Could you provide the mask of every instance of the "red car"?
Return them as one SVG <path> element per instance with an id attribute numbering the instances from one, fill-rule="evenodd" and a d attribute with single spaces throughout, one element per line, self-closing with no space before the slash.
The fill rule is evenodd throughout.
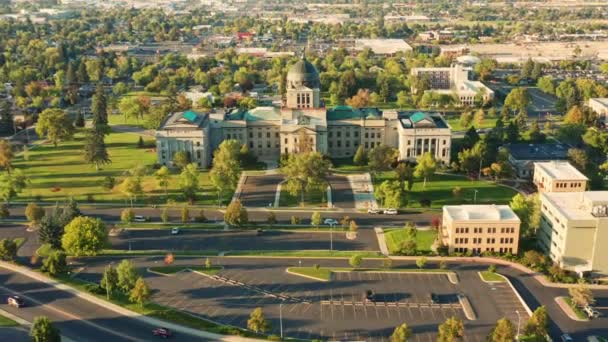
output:
<path id="1" fill-rule="evenodd" d="M 172 335 L 170 330 L 166 328 L 160 327 L 161 328 L 157 328 L 152 331 L 154 336 L 158 336 L 164 338 L 168 338 Z"/>

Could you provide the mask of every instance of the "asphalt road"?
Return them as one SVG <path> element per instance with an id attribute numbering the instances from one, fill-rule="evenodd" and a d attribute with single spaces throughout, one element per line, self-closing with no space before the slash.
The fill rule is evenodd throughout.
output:
<path id="1" fill-rule="evenodd" d="M 267 207 L 270 205 L 274 205 L 275 201 L 276 192 L 278 184 L 284 180 L 283 175 L 275 175 L 253 176 L 248 176 L 242 186 L 240 199 L 243 205 L 247 207 Z"/>
<path id="2" fill-rule="evenodd" d="M 355 203 L 354 194 L 349 181 L 347 177 L 339 175 L 331 175 L 328 180 L 332 190 L 332 200 L 334 208 L 355 208 Z"/>
<path id="3" fill-rule="evenodd" d="M 152 340 L 151 330 L 155 328 L 132 318 L 125 317 L 66 292 L 36 281 L 28 277 L 0 268 L 0 296 L 2 300 L 1 308 L 31 323 L 37 316 L 46 316 L 54 322 L 63 335 L 75 341 L 99 342 L 146 341 Z M 22 296 L 26 303 L 26 307 L 18 309 L 5 305 L 6 296 L 15 294 Z M 185 335 L 178 335 L 176 340 L 183 341 L 200 341 L 200 339 Z M 4 337 L 0 334 L 0 339 L 6 341 Z"/>

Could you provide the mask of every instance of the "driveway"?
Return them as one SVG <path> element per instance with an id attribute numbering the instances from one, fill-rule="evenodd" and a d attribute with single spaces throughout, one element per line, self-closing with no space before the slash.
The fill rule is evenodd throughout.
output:
<path id="1" fill-rule="evenodd" d="M 355 200 L 354 195 L 349 179 L 345 176 L 335 175 L 331 175 L 328 179 L 330 185 L 332 190 L 332 196 L 333 206 L 336 208 L 355 208 Z"/>
<path id="2" fill-rule="evenodd" d="M 240 199 L 242 204 L 247 207 L 269 207 L 269 204 L 274 205 L 277 187 L 279 183 L 285 179 L 282 175 L 274 174 L 275 175 L 251 176 L 248 175 L 242 187 Z"/>

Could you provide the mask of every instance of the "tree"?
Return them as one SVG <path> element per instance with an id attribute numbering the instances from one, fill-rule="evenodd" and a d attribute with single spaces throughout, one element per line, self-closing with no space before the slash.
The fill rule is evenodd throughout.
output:
<path id="1" fill-rule="evenodd" d="M 375 188 L 374 193 L 375 197 L 379 199 L 383 207 L 395 208 L 399 208 L 402 206 L 403 188 L 398 181 L 384 180 L 380 185 Z"/>
<path id="2" fill-rule="evenodd" d="M 416 260 L 416 264 L 419 269 L 423 269 L 425 266 L 427 262 L 427 259 L 425 257 L 421 257 Z"/>
<path id="3" fill-rule="evenodd" d="M 311 215 L 311 225 L 318 227 L 322 224 L 322 217 L 320 213 L 316 211 Z"/>
<path id="4" fill-rule="evenodd" d="M 269 212 L 267 218 L 267 222 L 269 225 L 273 225 L 277 223 L 277 221 L 276 216 L 274 212 Z"/>
<path id="5" fill-rule="evenodd" d="M 151 293 L 148 286 L 142 277 L 139 277 L 136 281 L 134 286 L 129 295 L 129 299 L 132 303 L 136 303 L 143 307 L 143 305 L 149 298 Z"/>
<path id="6" fill-rule="evenodd" d="M 353 161 L 355 165 L 362 166 L 366 164 L 367 164 L 367 154 L 365 149 L 363 145 L 359 145 L 353 158 Z"/>
<path id="7" fill-rule="evenodd" d="M 358 268 L 361 266 L 362 260 L 362 256 L 358 254 L 355 254 L 349 258 L 349 265 L 354 268 Z"/>
<path id="8" fill-rule="evenodd" d="M 38 224 L 45 214 L 45 213 L 44 209 L 38 206 L 37 204 L 33 203 L 28 203 L 28 204 L 25 209 L 25 215 L 31 225 L 35 225 Z"/>
<path id="9" fill-rule="evenodd" d="M 415 168 L 414 175 L 419 178 L 422 177 L 424 178 L 423 187 L 424 189 L 426 186 L 427 178 L 430 178 L 436 172 L 437 163 L 432 153 L 427 152 L 420 156 L 417 161 L 418 163 Z"/>
<path id="10" fill-rule="evenodd" d="M 116 268 L 117 278 L 117 283 L 118 288 L 122 290 L 125 293 L 129 293 L 134 286 L 139 276 L 133 265 L 131 261 L 125 259 L 120 262 Z"/>
<path id="11" fill-rule="evenodd" d="M 108 237 L 105 225 L 103 223 L 99 218 L 92 218 L 84 216 L 80 216 L 75 218 L 64 228 L 65 232 L 62 238 L 62 248 L 68 253 L 75 256 L 89 256 L 96 255 L 98 251 L 107 245 L 108 241 Z"/>
<path id="12" fill-rule="evenodd" d="M 116 287 L 118 280 L 118 275 L 116 269 L 111 265 L 107 265 L 104 271 L 100 284 L 101 287 L 106 290 L 106 295 L 108 301 L 111 297 L 115 287 Z"/>
<path id="13" fill-rule="evenodd" d="M 468 111 L 463 111 L 460 117 L 459 122 L 461 126 L 465 128 L 469 128 L 471 125 L 473 121 L 473 116 L 471 112 L 467 110 Z"/>
<path id="14" fill-rule="evenodd" d="M 258 308 L 254 309 L 250 315 L 250 317 L 247 322 L 247 328 L 257 333 L 266 333 L 270 328 L 270 324 L 265 318 L 263 313 L 262 308 L 258 307 Z"/>
<path id="15" fill-rule="evenodd" d="M 132 222 L 133 222 L 134 217 L 135 215 L 132 209 L 130 208 L 126 208 L 121 211 L 121 222 L 128 224 Z"/>
<path id="16" fill-rule="evenodd" d="M 181 221 L 182 223 L 186 223 L 190 221 L 190 215 L 189 210 L 187 206 L 184 206 L 181 211 Z"/>
<path id="17" fill-rule="evenodd" d="M 498 320 L 496 325 L 493 329 L 488 339 L 493 342 L 513 342 L 516 338 L 516 334 L 515 329 L 511 321 L 506 318 L 503 318 Z"/>
<path id="18" fill-rule="evenodd" d="M 553 80 L 552 76 L 548 75 L 546 76 L 540 77 L 537 82 L 537 85 L 540 90 L 548 94 L 555 94 L 555 84 Z"/>
<path id="19" fill-rule="evenodd" d="M 100 166 L 106 164 L 110 164 L 111 162 L 105 143 L 104 133 L 96 130 L 88 130 L 86 134 L 83 149 L 83 155 L 84 161 L 95 166 L 96 171 L 99 171 Z"/>
<path id="20" fill-rule="evenodd" d="M 167 166 L 161 166 L 155 173 L 155 177 L 158 182 L 158 186 L 164 189 L 165 195 L 166 196 L 168 195 L 168 191 L 167 189 L 169 184 L 170 176 L 170 171 Z"/>
<path id="21" fill-rule="evenodd" d="M 408 340 L 412 335 L 412 330 L 408 327 L 406 323 L 403 323 L 395 328 L 390 338 L 390 342 L 407 342 Z"/>
<path id="22" fill-rule="evenodd" d="M 515 111 L 520 111 L 526 109 L 529 102 L 529 95 L 526 88 L 518 87 L 512 89 L 505 99 L 504 106 L 509 109 Z"/>
<path id="23" fill-rule="evenodd" d="M 369 167 L 372 172 L 376 172 L 389 170 L 391 166 L 396 160 L 398 156 L 398 151 L 393 148 L 383 144 L 381 144 L 371 149 L 368 153 L 368 163 Z"/>
<path id="24" fill-rule="evenodd" d="M 579 307 L 583 307 L 594 304 L 595 300 L 593 294 L 589 288 L 581 281 L 576 287 L 572 287 L 568 289 L 569 294 L 573 302 Z"/>
<path id="25" fill-rule="evenodd" d="M 349 231 L 352 232 L 357 232 L 358 228 L 358 226 L 355 220 L 351 220 L 349 224 Z"/>
<path id="26" fill-rule="evenodd" d="M 179 177 L 179 186 L 184 196 L 188 199 L 190 203 L 193 203 L 196 198 L 196 193 L 200 190 L 199 177 L 199 172 L 197 167 L 195 163 L 191 163 L 186 166 L 182 171 Z"/>
<path id="27" fill-rule="evenodd" d="M 34 322 L 31 326 L 29 334 L 33 342 L 61 342 L 61 337 L 60 332 L 52 323 L 47 317 L 43 316 L 39 316 L 35 318 Z"/>
<path id="28" fill-rule="evenodd" d="M 71 139 L 74 133 L 74 127 L 66 112 L 60 109 L 49 108 L 51 109 L 46 109 L 40 114 L 35 128 L 36 132 L 40 136 L 46 136 L 54 145 L 56 147 L 59 141 Z"/>
<path id="29" fill-rule="evenodd" d="M 5 170 L 9 173 L 10 173 L 12 164 L 12 160 L 14 157 L 13 150 L 11 145 L 9 141 L 4 139 L 0 139 L 0 168 L 1 168 Z"/>
<path id="30" fill-rule="evenodd" d="M 0 175 L 0 197 L 8 204 L 10 204 L 10 200 L 15 197 L 26 187 L 29 182 L 29 180 L 25 175 L 21 169 L 17 169 L 10 173 L 5 173 Z"/>
<path id="31" fill-rule="evenodd" d="M 439 342 L 453 342 L 464 335 L 464 326 L 463 321 L 455 317 L 452 317 L 447 319 L 444 323 L 439 326 L 438 331 L 439 332 L 438 339 Z"/>
<path id="32" fill-rule="evenodd" d="M 547 335 L 548 318 L 545 306 L 539 306 L 533 313 L 526 324 L 523 332 L 527 335 L 535 335 L 538 337 L 543 337 Z"/>
<path id="33" fill-rule="evenodd" d="M 43 262 L 41 267 L 41 271 L 46 272 L 52 276 L 60 275 L 66 273 L 68 269 L 66 258 L 66 254 L 62 251 L 53 250 L 47 257 Z"/>
<path id="34" fill-rule="evenodd" d="M 331 163 L 318 152 L 311 152 L 307 153 L 290 154 L 282 169 L 286 178 L 285 189 L 287 189 L 291 195 L 295 196 L 299 193 L 301 197 L 301 203 L 304 204 L 304 196 L 305 192 L 309 192 L 314 190 L 323 191 L 327 185 L 327 180 Z"/>
<path id="35" fill-rule="evenodd" d="M 348 99 L 346 99 L 346 104 L 349 106 L 356 108 L 360 108 L 369 106 L 370 102 L 370 93 L 369 89 L 358 89 L 357 94 Z"/>
<path id="36" fill-rule="evenodd" d="M 545 134 L 540 131 L 539 125 L 537 121 L 533 121 L 531 125 L 528 134 L 531 142 L 536 143 L 540 143 L 544 142 L 546 138 Z"/>
<path id="37" fill-rule="evenodd" d="M 568 151 L 568 158 L 571 164 L 576 168 L 583 173 L 587 170 L 587 166 L 589 162 L 589 157 L 585 150 L 577 148 L 570 148 Z"/>
<path id="38" fill-rule="evenodd" d="M 6 219 L 10 217 L 10 213 L 8 205 L 4 203 L 0 204 L 0 219 Z"/>
<path id="39" fill-rule="evenodd" d="M 108 123 L 107 110 L 107 101 L 103 87 L 101 84 L 97 84 L 95 93 L 92 98 L 91 111 L 93 115 L 93 126 L 96 131 L 106 132 Z"/>
<path id="40" fill-rule="evenodd" d="M 181 169 L 185 168 L 191 161 L 190 157 L 188 153 L 184 151 L 177 151 L 173 156 L 173 165 Z"/>
<path id="41" fill-rule="evenodd" d="M 242 226 L 248 223 L 248 214 L 246 208 L 242 206 L 241 202 L 237 198 L 237 200 L 231 202 L 226 209 L 224 216 L 224 222 L 229 225 L 234 226 Z"/>
<path id="42" fill-rule="evenodd" d="M 218 192 L 218 200 L 220 202 L 222 195 L 226 192 L 236 189 L 240 176 L 241 171 L 240 160 L 240 143 L 236 140 L 225 140 L 220 144 L 218 149 L 214 153 L 213 165 L 209 175 L 211 182 Z"/>
<path id="43" fill-rule="evenodd" d="M 16 260 L 17 252 L 17 245 L 15 241 L 10 239 L 4 239 L 0 240 L 0 260 L 7 261 L 12 261 Z"/>
<path id="44" fill-rule="evenodd" d="M 414 170 L 408 163 L 400 162 L 395 169 L 401 188 L 405 188 L 405 181 L 407 181 L 407 190 L 410 192 L 414 184 L 415 177 L 414 176 Z"/>
<path id="45" fill-rule="evenodd" d="M 475 123 L 478 127 L 480 127 L 482 126 L 485 119 L 485 112 L 482 107 L 475 112 L 474 119 L 473 119 Z"/>

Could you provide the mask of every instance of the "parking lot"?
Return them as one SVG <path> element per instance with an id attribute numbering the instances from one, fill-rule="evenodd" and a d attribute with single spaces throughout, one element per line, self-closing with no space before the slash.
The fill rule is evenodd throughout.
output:
<path id="1" fill-rule="evenodd" d="M 282 312 L 284 334 L 289 337 L 310 339 L 386 341 L 396 326 L 405 322 L 414 330 L 413 341 L 436 341 L 437 326 L 453 315 L 465 322 L 465 341 L 484 341 L 491 328 L 499 318 L 508 317 L 516 324 L 517 318 L 516 310 L 520 311 L 523 323 L 528 318 L 524 308 L 508 286 L 483 283 L 476 273 L 484 267 L 461 267 L 453 264 L 450 269 L 456 271 L 460 280 L 458 284 L 452 284 L 444 274 L 402 273 L 376 273 L 368 272 L 337 273 L 331 282 L 321 282 L 286 273 L 286 266 L 310 266 L 314 263 L 336 266 L 347 266 L 347 260 L 269 259 L 261 263 L 255 259 L 243 258 L 213 258 L 214 265 L 223 265 L 225 269 L 218 274 L 232 283 L 191 272 L 182 272 L 170 277 L 147 273 L 146 279 L 153 291 L 153 301 L 226 324 L 244 327 L 251 311 L 260 306 L 272 326 L 271 333 L 276 334 L 280 332 L 279 316 Z M 460 293 L 468 298 L 477 316 L 476 321 L 467 320 L 457 297 Z M 104 264 L 99 264 L 86 269 L 80 276 L 91 279 L 91 271 L 96 279 L 100 277 Z M 375 302 L 364 302 L 363 297 L 367 290 L 375 291 Z M 180 263 L 201 264 L 203 260 L 179 258 Z M 364 260 L 364 267 L 377 267 L 380 261 Z M 394 267 L 414 267 L 413 263 L 395 262 Z M 437 295 L 435 303 L 430 302 L 430 293 Z M 160 258 L 153 263 L 162 263 Z M 153 259 L 140 259 L 149 262 Z"/>
<path id="2" fill-rule="evenodd" d="M 240 199 L 243 205 L 249 207 L 267 207 L 270 205 L 274 205 L 276 192 L 278 184 L 282 182 L 285 178 L 281 175 L 265 175 L 261 176 L 248 176 L 242 186 Z"/>
<path id="3" fill-rule="evenodd" d="M 179 235 L 171 235 L 170 230 L 151 229 L 149 230 L 130 230 L 118 237 L 110 237 L 111 248 L 136 250 L 149 249 L 163 249 L 177 251 L 195 250 L 218 251 L 247 250 L 326 250 L 330 249 L 330 239 L 333 240 L 333 249 L 338 250 L 379 250 L 377 239 L 375 233 L 372 229 L 359 229 L 356 240 L 347 240 L 345 232 L 337 229 L 331 234 L 324 231 L 314 232 L 298 232 L 271 230 L 266 230 L 259 236 L 255 229 L 247 230 L 204 230 L 182 229 Z"/>

